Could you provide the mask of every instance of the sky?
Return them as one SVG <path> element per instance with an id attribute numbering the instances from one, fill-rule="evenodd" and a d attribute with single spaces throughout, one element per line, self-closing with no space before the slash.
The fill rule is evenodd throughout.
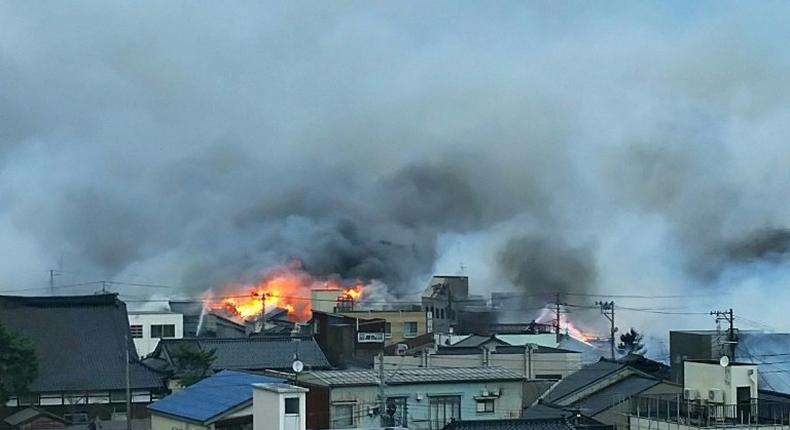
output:
<path id="1" fill-rule="evenodd" d="M 473 292 L 511 291 L 528 296 L 551 290 L 572 293 L 566 300 L 586 305 L 606 296 L 623 304 L 622 324 L 658 328 L 713 327 L 710 309 L 734 307 L 744 326 L 790 330 L 789 318 L 774 304 L 788 297 L 790 238 L 790 132 L 787 3 L 779 2 L 390 2 L 9 2 L 0 3 L 0 293 L 48 294 L 49 269 L 56 269 L 61 293 L 91 292 L 95 285 L 66 289 L 66 285 L 101 280 L 168 285 L 165 291 L 117 284 L 112 288 L 130 296 L 199 294 L 224 283 L 253 280 L 295 258 L 313 276 L 376 280 L 390 297 L 409 299 L 419 292 L 433 273 L 468 274 Z M 577 318 L 599 321 L 603 319 L 587 308 Z"/>

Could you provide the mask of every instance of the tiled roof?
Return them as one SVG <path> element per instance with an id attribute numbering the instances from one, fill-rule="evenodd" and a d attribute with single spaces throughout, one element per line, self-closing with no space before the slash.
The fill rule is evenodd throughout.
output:
<path id="1" fill-rule="evenodd" d="M 447 347 L 439 346 L 436 353 L 438 355 L 459 355 L 480 354 L 483 347 L 477 347 L 469 346 L 465 347 L 451 346 Z M 491 353 L 494 354 L 525 354 L 526 350 L 524 346 L 497 345 Z M 578 352 L 543 346 L 538 346 L 532 353 L 542 354 L 555 353 L 578 354 Z"/>
<path id="2" fill-rule="evenodd" d="M 586 415 L 593 416 L 609 408 L 622 402 L 628 398 L 638 394 L 656 385 L 661 383 L 660 381 L 643 377 L 632 375 L 588 396 L 573 405 Z"/>
<path id="3" fill-rule="evenodd" d="M 620 370 L 626 366 L 622 364 L 605 360 L 600 360 L 598 362 L 588 365 L 564 378 L 548 392 L 544 399 L 548 402 L 552 403 L 582 388 L 603 377 Z"/>
<path id="4" fill-rule="evenodd" d="M 225 370 L 164 398 L 148 406 L 152 412 L 178 417 L 201 423 L 208 423 L 221 416 L 252 401 L 253 393 L 252 383 L 280 383 L 283 379 L 247 373 Z"/>
<path id="5" fill-rule="evenodd" d="M 296 353 L 307 369 L 327 369 L 332 368 L 323 352 L 312 337 L 307 337 L 295 339 L 287 336 L 256 336 L 243 338 L 206 338 L 172 339 L 160 341 L 160 345 L 154 353 L 154 357 L 162 357 L 160 348 L 167 350 L 171 357 L 183 345 L 189 344 L 196 345 L 203 350 L 216 350 L 216 359 L 211 367 L 215 370 L 233 369 L 240 370 L 261 370 L 265 369 L 282 370 L 290 370 Z"/>
<path id="6" fill-rule="evenodd" d="M 410 384 L 487 381 L 519 381 L 525 378 L 521 375 L 509 369 L 497 367 L 487 367 L 445 368 L 437 367 L 435 368 L 415 368 L 392 370 L 386 371 L 385 380 L 387 385 Z M 327 385 L 334 386 L 379 385 L 378 371 L 370 370 L 336 370 L 334 371 L 316 371 L 308 373 Z"/>
<path id="7" fill-rule="evenodd" d="M 61 391 L 96 391 L 125 389 L 125 351 L 128 346 L 133 361 L 130 367 L 132 389 L 151 389 L 164 388 L 161 375 L 139 363 L 129 331 L 128 319 L 125 304 L 118 299 L 116 294 L 101 295 L 36 297 L 0 296 L 0 320 L 10 332 L 23 334 L 33 341 L 38 361 L 38 377 L 28 388 L 34 392 Z"/>
<path id="8" fill-rule="evenodd" d="M 443 430 L 574 430 L 573 426 L 563 419 L 503 419 L 501 420 L 486 420 L 464 421 L 454 421 L 445 426 Z"/>

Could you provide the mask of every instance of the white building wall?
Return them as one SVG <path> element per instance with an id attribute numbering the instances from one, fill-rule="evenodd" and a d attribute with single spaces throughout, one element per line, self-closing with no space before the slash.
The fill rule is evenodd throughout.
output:
<path id="1" fill-rule="evenodd" d="M 750 387 L 751 398 L 758 398 L 758 382 L 757 365 L 736 364 L 724 367 L 716 363 L 685 361 L 684 366 L 684 389 L 693 389 L 697 390 L 701 399 L 707 400 L 709 389 L 718 389 L 724 393 L 724 404 L 735 404 L 737 400 L 737 387 Z"/>
<path id="2" fill-rule="evenodd" d="M 174 338 L 177 339 L 183 338 L 183 315 L 178 313 L 169 312 L 129 311 L 128 315 L 130 327 L 136 325 L 142 326 L 142 338 L 133 338 L 137 352 L 140 357 L 144 357 L 154 351 L 158 343 L 160 338 L 153 338 L 151 335 L 151 325 L 175 325 Z"/>
<path id="3" fill-rule="evenodd" d="M 253 430 L 306 430 L 306 394 L 309 390 L 301 387 L 289 386 L 285 384 L 253 384 Z M 285 399 L 299 398 L 299 411 L 295 414 L 285 414 Z"/>

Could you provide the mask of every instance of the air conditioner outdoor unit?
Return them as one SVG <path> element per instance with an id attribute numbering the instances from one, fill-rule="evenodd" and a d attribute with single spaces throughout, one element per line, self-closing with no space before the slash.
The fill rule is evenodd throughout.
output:
<path id="1" fill-rule="evenodd" d="M 695 401 L 699 399 L 699 394 L 697 390 L 695 389 L 685 388 L 683 391 L 683 396 L 684 400 L 693 401 Z"/>
<path id="2" fill-rule="evenodd" d="M 490 394 L 488 390 L 486 389 L 482 389 L 481 392 L 481 396 L 484 397 L 488 397 Z"/>
<path id="3" fill-rule="evenodd" d="M 406 344 L 401 343 L 396 345 L 396 354 L 399 356 L 404 356 L 406 353 L 408 349 L 408 345 Z"/>
<path id="4" fill-rule="evenodd" d="M 724 393 L 722 390 L 718 389 L 709 389 L 708 392 L 708 401 L 714 403 L 724 403 Z"/>

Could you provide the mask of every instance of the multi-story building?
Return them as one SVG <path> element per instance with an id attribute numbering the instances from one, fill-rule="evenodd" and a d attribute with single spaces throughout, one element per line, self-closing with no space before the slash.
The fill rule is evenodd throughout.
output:
<path id="1" fill-rule="evenodd" d="M 413 307 L 400 310 L 359 310 L 340 312 L 339 314 L 347 317 L 367 319 L 379 319 L 385 322 L 384 329 L 384 343 L 388 345 L 400 342 L 406 339 L 410 339 L 429 332 L 427 315 L 418 307 Z"/>
<path id="2" fill-rule="evenodd" d="M 178 339 L 183 338 L 183 318 L 182 314 L 168 311 L 128 311 L 131 338 L 132 336 L 138 353 L 142 358 L 154 351 L 160 339 Z"/>
<path id="3" fill-rule="evenodd" d="M 382 371 L 367 370 L 325 371 L 307 372 L 299 376 L 299 384 L 308 387 L 307 399 L 308 417 L 307 428 L 320 429 L 403 427 L 419 430 L 440 430 L 451 421 L 464 419 L 489 420 L 521 417 L 524 376 L 509 369 L 490 367 L 442 368 L 414 368 L 402 366 Z"/>
<path id="4" fill-rule="evenodd" d="M 768 401 L 758 398 L 759 373 L 757 366 L 751 363 L 731 362 L 724 360 L 685 360 L 684 365 L 683 393 L 667 395 L 640 395 L 630 399 L 629 428 L 633 430 L 651 429 L 660 430 L 692 430 L 706 428 L 729 428 L 769 430 L 790 428 L 790 404 L 786 401 Z"/>

